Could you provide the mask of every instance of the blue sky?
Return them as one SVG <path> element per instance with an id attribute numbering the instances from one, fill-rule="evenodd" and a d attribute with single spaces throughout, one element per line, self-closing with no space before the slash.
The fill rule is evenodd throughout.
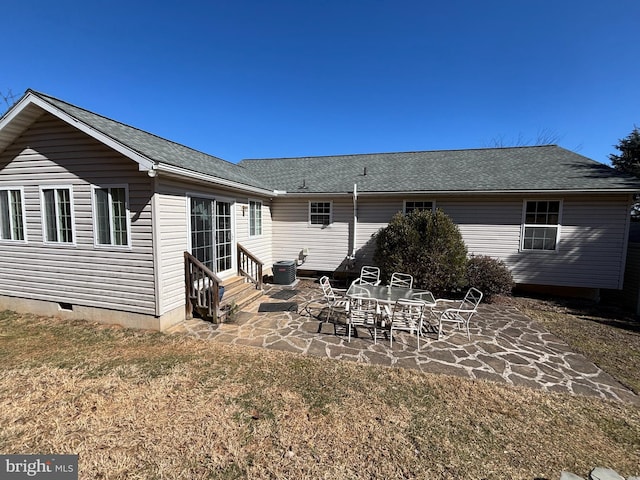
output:
<path id="1" fill-rule="evenodd" d="M 21 95 L 28 87 L 233 162 L 249 158 L 474 148 L 538 142 L 539 136 L 605 164 L 619 139 L 627 136 L 640 121 L 638 34 L 640 30 L 640 3 L 636 0 L 569 0 L 333 1 L 120 1 L 22 0 L 2 4 L 3 60 L 0 64 L 0 91 Z"/>

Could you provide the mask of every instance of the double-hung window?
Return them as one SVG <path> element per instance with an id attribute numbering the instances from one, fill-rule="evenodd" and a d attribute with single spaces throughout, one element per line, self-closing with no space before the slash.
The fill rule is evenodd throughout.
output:
<path id="1" fill-rule="evenodd" d="M 129 212 L 127 194 L 127 188 L 123 186 L 113 186 L 109 187 L 94 187 L 93 191 L 94 221 L 95 242 L 97 245 L 112 246 L 127 246 L 130 244 L 129 225 Z"/>
<path id="2" fill-rule="evenodd" d="M 0 190 L 0 240 L 25 241 L 25 236 L 24 207 L 23 196 L 23 192 L 22 188 L 8 188 Z"/>
<path id="3" fill-rule="evenodd" d="M 74 232 L 72 187 L 42 187 L 41 190 L 44 241 L 48 243 L 63 243 L 72 244 L 74 241 Z"/>
<path id="4" fill-rule="evenodd" d="M 314 225 L 328 226 L 332 221 L 332 202 L 309 202 L 309 224 Z"/>
<path id="5" fill-rule="evenodd" d="M 432 212 L 434 208 L 434 201 L 404 201 L 404 213 L 407 215 L 414 211 L 423 211 L 427 210 Z"/>
<path id="6" fill-rule="evenodd" d="M 561 201 L 556 200 L 552 201 L 544 201 L 525 201 L 524 210 L 524 220 L 522 230 L 522 235 L 521 250 L 529 250 L 556 251 L 560 233 L 561 215 Z"/>
<path id="7" fill-rule="evenodd" d="M 262 235 L 262 201 L 249 200 L 249 236 L 257 236 Z"/>

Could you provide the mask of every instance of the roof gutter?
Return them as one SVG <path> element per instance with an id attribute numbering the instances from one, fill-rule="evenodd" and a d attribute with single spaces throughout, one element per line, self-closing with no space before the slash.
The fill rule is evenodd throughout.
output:
<path id="1" fill-rule="evenodd" d="M 420 195 L 462 195 L 466 196 L 483 195 L 527 194 L 525 195 L 538 194 L 552 194 L 556 195 L 561 194 L 620 194 L 624 193 L 631 194 L 640 192 L 640 187 L 637 189 L 628 188 L 614 189 L 610 188 L 604 189 L 587 189 L 571 190 L 565 189 L 555 190 L 551 189 L 539 190 L 528 190 L 524 189 L 512 190 L 445 190 L 423 191 L 392 191 L 358 192 L 358 196 L 374 196 L 378 197 L 383 196 Z M 308 197 L 312 196 L 337 197 L 351 197 L 353 192 L 309 192 L 303 193 L 278 191 L 279 195 L 290 197 Z"/>

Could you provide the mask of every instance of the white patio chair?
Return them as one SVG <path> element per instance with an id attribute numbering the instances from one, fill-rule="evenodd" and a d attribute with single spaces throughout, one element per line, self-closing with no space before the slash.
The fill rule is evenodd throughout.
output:
<path id="1" fill-rule="evenodd" d="M 468 339 L 470 339 L 469 322 L 473 315 L 477 312 L 477 308 L 482 299 L 483 295 L 478 289 L 472 287 L 468 291 L 458 308 L 447 308 L 439 314 L 438 325 L 438 340 L 442 337 L 443 323 L 449 323 L 454 324 L 458 329 L 462 326 L 466 328 Z M 443 302 L 455 302 L 450 300 L 438 299 L 435 304 Z"/>
<path id="2" fill-rule="evenodd" d="M 390 343 L 391 349 L 393 344 L 393 335 L 394 331 L 407 331 L 411 334 L 416 333 L 419 351 L 420 345 L 420 330 L 422 326 L 422 322 L 425 306 L 424 302 L 417 300 L 398 300 L 394 305 L 391 319 L 390 332 Z"/>
<path id="3" fill-rule="evenodd" d="M 412 275 L 398 272 L 394 272 L 391 277 L 390 286 L 395 287 L 412 288 L 413 284 L 413 279 Z"/>
<path id="4" fill-rule="evenodd" d="M 350 343 L 352 328 L 360 326 L 369 329 L 373 329 L 374 343 L 377 344 L 377 329 L 380 318 L 380 309 L 377 300 L 369 297 L 361 296 L 353 296 L 349 298 L 348 315 L 348 340 Z"/>
<path id="5" fill-rule="evenodd" d="M 356 279 L 353 283 L 357 284 L 368 285 L 380 285 L 380 270 L 378 267 L 370 266 L 363 266 L 361 269 L 360 277 Z"/>
<path id="6" fill-rule="evenodd" d="M 327 316 L 325 321 L 329 322 L 331 316 L 335 308 L 340 308 L 346 311 L 348 302 L 348 300 L 345 296 L 345 291 L 341 289 L 334 289 L 331 285 L 328 276 L 324 276 L 319 279 L 319 282 L 322 288 L 324 298 L 328 306 Z"/>

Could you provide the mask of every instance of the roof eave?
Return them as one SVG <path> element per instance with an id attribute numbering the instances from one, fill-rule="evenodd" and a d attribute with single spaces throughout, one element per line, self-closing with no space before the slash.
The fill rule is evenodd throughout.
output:
<path id="1" fill-rule="evenodd" d="M 183 178 L 187 178 L 215 184 L 227 187 L 232 189 L 271 197 L 277 195 L 274 191 L 244 184 L 219 177 L 190 170 L 164 163 L 159 163 L 155 169 L 159 172 L 171 176 Z"/>
<path id="2" fill-rule="evenodd" d="M 506 189 L 484 190 L 444 190 L 422 191 L 386 192 L 379 193 L 375 192 L 365 192 L 359 191 L 358 195 L 390 195 L 401 194 L 424 195 L 479 195 L 477 194 L 486 195 L 523 194 L 585 194 L 589 193 L 604 194 L 609 194 L 613 193 L 618 194 L 631 194 L 640 192 L 640 189 L 620 188 L 595 188 L 587 189 L 584 188 L 580 189 Z"/>
<path id="3" fill-rule="evenodd" d="M 22 99 L 4 116 L 0 122 L 0 131 L 15 121 L 31 105 L 35 105 L 102 143 L 134 161 L 138 164 L 140 171 L 147 171 L 153 169 L 156 162 L 108 136 L 46 101 L 33 92 L 28 91 Z M 0 145 L 0 152 L 7 146 Z"/>
<path id="4" fill-rule="evenodd" d="M 477 195 L 503 195 L 507 194 L 522 195 L 553 194 L 553 195 L 564 194 L 631 194 L 640 193 L 640 188 L 636 189 L 628 188 L 615 188 L 597 189 L 522 189 L 506 190 L 502 189 L 490 190 L 445 190 L 413 191 L 409 190 L 401 191 L 366 191 L 358 190 L 358 196 L 391 196 L 414 195 L 462 195 L 466 196 Z M 278 196 L 295 197 L 324 196 L 353 196 L 353 191 L 335 192 L 324 192 L 320 191 L 308 192 L 293 192 L 278 190 Z"/>
<path id="5" fill-rule="evenodd" d="M 25 94 L 21 99 L 12 106 L 0 119 L 0 152 L 4 151 L 36 118 L 42 114 L 42 110 L 33 109 L 29 109 L 30 101 Z"/>

